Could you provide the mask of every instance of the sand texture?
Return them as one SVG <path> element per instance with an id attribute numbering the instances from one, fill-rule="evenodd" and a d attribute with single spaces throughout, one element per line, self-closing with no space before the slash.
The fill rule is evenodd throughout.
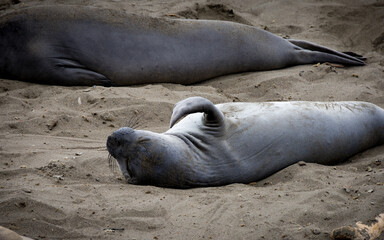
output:
<path id="1" fill-rule="evenodd" d="M 162 132 L 167 130 L 173 106 L 177 102 L 190 96 L 202 96 L 216 103 L 237 101 L 248 102 L 305 100 L 312 101 L 334 101 L 353 100 L 368 101 L 384 108 L 384 2 L 371 0 L 364 1 L 352 0 L 314 0 L 302 1 L 284 0 L 270 1 L 236 0 L 199 1 L 178 0 L 162 1 L 158 0 L 110 1 L 84 0 L 20 1 L 1 0 L 0 14 L 29 6 L 45 4 L 88 5 L 159 17 L 229 20 L 253 25 L 284 37 L 307 40 L 342 51 L 351 51 L 367 56 L 366 66 L 340 68 L 325 64 L 297 66 L 279 70 L 236 74 L 220 77 L 189 86 L 174 84 L 158 84 L 116 88 L 94 87 L 68 87 L 41 85 L 4 79 L 0 81 L 0 225 L 35 239 L 329 239 L 331 230 L 346 225 L 354 226 L 357 221 L 370 225 L 380 213 L 384 213 L 384 145 L 364 152 L 337 166 L 326 166 L 315 164 L 295 164 L 255 184 L 233 184 L 228 186 L 185 190 L 167 189 L 149 186 L 126 185 L 119 171 L 112 172 L 108 165 L 108 155 L 105 144 L 108 135 L 120 127 L 129 125 L 136 119 L 140 129 Z"/>

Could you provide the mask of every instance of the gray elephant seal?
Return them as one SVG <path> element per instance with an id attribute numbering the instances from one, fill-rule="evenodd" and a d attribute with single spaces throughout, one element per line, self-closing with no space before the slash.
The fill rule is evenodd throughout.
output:
<path id="1" fill-rule="evenodd" d="M 129 183 L 138 184 L 147 184 L 167 187 L 182 188 L 223 185 L 233 183 L 248 183 L 260 180 L 282 169 L 299 161 L 312 162 L 322 164 L 335 164 L 371 147 L 384 143 L 384 110 L 372 104 L 363 102 L 277 102 L 255 103 L 229 103 L 214 105 L 207 99 L 199 97 L 191 97 L 176 104 L 171 119 L 171 129 L 162 134 L 128 128 L 121 128 L 108 137 L 107 144 L 108 151 L 117 161 L 123 174 Z"/>
<path id="2" fill-rule="evenodd" d="M 0 227 L 0 240 L 34 240 L 32 239 L 27 237 L 21 236 L 15 232 L 9 229 L 5 228 L 1 226 Z"/>
<path id="3" fill-rule="evenodd" d="M 181 20 L 154 18 L 128 14 L 113 10 L 74 6 L 45 6 L 18 10 L 0 17 L 0 51 L 3 55 L 0 59 L 0 77 L 47 84 L 68 85 L 94 85 L 117 86 L 156 83 L 168 83 L 191 84 L 222 75 L 241 72 L 277 69 L 295 65 L 322 62 L 330 62 L 348 65 L 364 65 L 361 56 L 343 53 L 305 41 L 287 40 L 265 31 L 251 26 L 225 21 L 191 20 Z"/>

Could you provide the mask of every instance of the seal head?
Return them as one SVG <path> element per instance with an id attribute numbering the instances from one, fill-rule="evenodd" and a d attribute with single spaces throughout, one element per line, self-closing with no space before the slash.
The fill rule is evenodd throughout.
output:
<path id="1" fill-rule="evenodd" d="M 118 130 L 108 137 L 107 144 L 107 148 L 112 157 L 114 157 L 118 162 L 121 171 L 126 179 L 130 183 L 134 183 L 134 180 L 132 172 L 128 167 L 128 163 L 130 159 L 131 152 L 137 152 L 137 149 L 141 147 L 137 143 L 137 137 L 133 129 L 125 127 Z"/>
<path id="2" fill-rule="evenodd" d="M 182 156 L 186 156 L 189 149 L 180 146 L 183 142 L 174 136 L 155 133 L 149 131 L 139 130 L 135 130 L 127 126 L 116 131 L 109 136 L 107 140 L 107 148 L 112 157 L 116 159 L 121 170 L 128 183 L 137 184 L 145 184 L 161 186 L 174 186 L 179 185 L 183 186 L 185 179 L 184 170 L 177 169 L 183 166 L 177 165 L 177 160 L 182 159 Z"/>

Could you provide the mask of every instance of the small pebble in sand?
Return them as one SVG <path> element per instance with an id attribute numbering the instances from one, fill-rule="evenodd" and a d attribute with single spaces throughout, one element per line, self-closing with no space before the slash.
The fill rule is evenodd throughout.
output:
<path id="1" fill-rule="evenodd" d="M 343 188 L 345 192 L 350 193 L 352 191 L 350 189 L 345 187 L 346 188 Z"/>
<path id="2" fill-rule="evenodd" d="M 54 175 L 52 176 L 58 180 L 64 180 L 64 176 L 62 175 Z"/>

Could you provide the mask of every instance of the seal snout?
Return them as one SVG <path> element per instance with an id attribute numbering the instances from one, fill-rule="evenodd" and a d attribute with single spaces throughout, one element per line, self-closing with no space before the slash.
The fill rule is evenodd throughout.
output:
<path id="1" fill-rule="evenodd" d="M 111 134 L 107 139 L 107 148 L 110 154 L 114 157 L 115 157 L 117 149 L 123 147 L 127 144 L 129 144 L 131 139 L 132 139 L 134 131 L 133 129 L 125 127 L 118 130 Z"/>
<path id="2" fill-rule="evenodd" d="M 110 153 L 112 157 L 116 158 L 116 148 L 118 147 L 119 143 L 119 142 L 113 133 L 112 135 L 110 135 L 107 139 L 107 144 L 106 142 L 108 152 Z"/>
<path id="3" fill-rule="evenodd" d="M 110 149 L 117 145 L 118 145 L 118 141 L 114 135 L 113 133 L 112 135 L 108 136 L 107 141 L 107 148 L 109 152 L 110 150 Z"/>

